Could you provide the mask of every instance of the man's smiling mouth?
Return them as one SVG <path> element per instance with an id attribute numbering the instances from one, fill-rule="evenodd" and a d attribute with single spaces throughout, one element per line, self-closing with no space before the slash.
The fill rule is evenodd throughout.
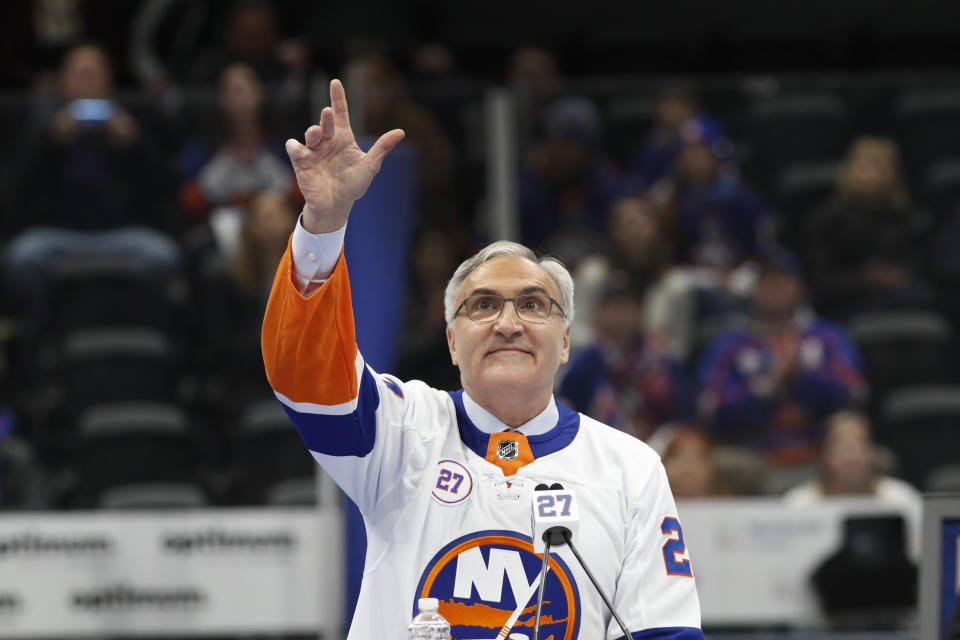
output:
<path id="1" fill-rule="evenodd" d="M 490 355 L 500 353 L 515 353 L 520 354 L 531 355 L 530 351 L 522 349 L 515 347 L 499 347 L 488 352 L 486 355 Z"/>

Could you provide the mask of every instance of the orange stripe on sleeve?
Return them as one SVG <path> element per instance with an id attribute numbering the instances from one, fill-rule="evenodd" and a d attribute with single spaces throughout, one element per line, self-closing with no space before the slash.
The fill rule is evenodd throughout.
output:
<path id="1" fill-rule="evenodd" d="M 309 297 L 304 297 L 298 290 L 289 243 L 278 268 L 262 325 L 261 343 L 267 378 L 272 388 L 294 402 L 306 402 L 324 405 L 336 405 L 352 401 L 357 397 L 358 383 L 355 364 L 357 351 L 349 278 L 345 259 L 342 250 L 331 276 Z"/>

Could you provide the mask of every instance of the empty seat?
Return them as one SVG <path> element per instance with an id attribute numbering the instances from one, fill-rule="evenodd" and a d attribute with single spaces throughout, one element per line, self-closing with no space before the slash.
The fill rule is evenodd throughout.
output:
<path id="1" fill-rule="evenodd" d="M 54 328 L 63 333 L 78 328 L 106 325 L 141 325 L 162 328 L 170 327 L 175 315 L 175 289 L 162 282 L 149 264 L 134 257 L 114 256 L 73 256 L 59 259 L 51 268 L 50 278 L 53 306 L 51 310 Z"/>
<path id="2" fill-rule="evenodd" d="M 653 124 L 655 105 L 655 98 L 649 94 L 619 95 L 611 98 L 602 106 L 605 128 L 605 149 L 615 158 L 625 163 L 630 160 L 629 156 L 647 137 Z"/>
<path id="3" fill-rule="evenodd" d="M 278 482 L 267 490 L 265 500 L 266 504 L 274 506 L 314 506 L 317 502 L 316 479 L 312 477 L 303 477 Z"/>
<path id="4" fill-rule="evenodd" d="M 960 145 L 960 89 L 916 89 L 903 92 L 894 102 L 893 109 L 896 121 L 897 136 L 902 145 L 906 161 L 904 165 L 914 185 L 920 185 L 923 174 L 935 161 L 955 155 Z"/>
<path id="5" fill-rule="evenodd" d="M 960 493 L 960 464 L 939 465 L 928 473 L 924 486 L 925 492 L 944 493 Z"/>
<path id="6" fill-rule="evenodd" d="M 66 408 L 75 412 L 92 405 L 121 401 L 173 401 L 176 391 L 178 363 L 171 340 L 164 334 L 154 329 L 122 327 L 100 327 L 74 331 L 65 338 L 61 351 L 60 382 Z"/>
<path id="7" fill-rule="evenodd" d="M 925 203 L 933 210 L 935 217 L 940 218 L 954 211 L 960 203 L 960 157 L 953 156 L 936 160 L 927 168 L 923 181 L 923 192 L 925 196 Z"/>
<path id="8" fill-rule="evenodd" d="M 777 206 L 782 213 L 781 222 L 781 240 L 788 246 L 795 250 L 801 249 L 806 216 L 816 207 L 826 201 L 836 188 L 839 171 L 839 162 L 835 160 L 797 162 L 783 168 L 775 180 L 775 198 Z"/>
<path id="9" fill-rule="evenodd" d="M 114 486 L 147 483 L 193 483 L 195 478 L 197 456 L 191 437 L 188 420 L 182 411 L 174 405 L 146 403 L 115 403 L 90 408 L 81 415 L 71 449 L 71 467 L 77 478 L 78 502 L 82 505 L 95 504 L 102 492 Z"/>
<path id="10" fill-rule="evenodd" d="M 243 413 L 233 443 L 234 452 L 233 469 L 235 500 L 241 504 L 262 504 L 266 502 L 270 489 L 285 481 L 303 479 L 313 481 L 316 471 L 316 462 L 305 446 L 297 430 L 278 401 L 270 398 L 251 403 Z"/>
<path id="11" fill-rule="evenodd" d="M 798 162 L 820 161 L 840 157 L 851 137 L 846 104 L 838 95 L 817 92 L 789 94 L 757 100 L 747 110 L 746 136 L 752 141 L 754 149 L 752 171 L 764 185 L 773 186 L 772 182 L 782 168 Z"/>
<path id="12" fill-rule="evenodd" d="M 926 310 L 900 310 L 896 311 L 880 311 L 860 314 L 851 319 L 847 324 L 848 333 L 856 343 L 863 357 L 866 376 L 876 398 L 883 397 L 892 389 L 917 384 L 949 381 L 955 369 L 953 354 L 953 333 L 948 320 L 938 313 Z"/>
<path id="13" fill-rule="evenodd" d="M 114 510 L 133 509 L 192 509 L 207 506 L 208 502 L 206 495 L 202 488 L 194 484 L 180 483 L 144 483 L 111 487 L 103 491 L 98 498 L 97 505 L 100 509 Z"/>
<path id="14" fill-rule="evenodd" d="M 943 465 L 955 465 L 960 457 L 960 385 L 925 385 L 906 388 L 892 392 L 881 404 L 879 426 L 877 434 L 879 440 L 890 446 L 900 458 L 904 477 L 916 486 L 925 486 L 931 470 Z"/>

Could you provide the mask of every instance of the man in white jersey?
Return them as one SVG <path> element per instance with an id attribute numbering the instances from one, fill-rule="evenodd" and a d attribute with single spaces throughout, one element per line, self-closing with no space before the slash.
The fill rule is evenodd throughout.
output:
<path id="1" fill-rule="evenodd" d="M 356 347 L 348 273 L 341 247 L 352 203 L 364 194 L 385 156 L 404 136 L 399 129 L 384 134 L 366 154 L 355 144 L 342 85 L 335 79 L 330 86 L 331 104 L 305 133 L 305 142 L 286 141 L 306 206 L 276 275 L 263 326 L 262 345 L 268 380 L 316 459 L 357 504 L 364 518 L 368 541 L 365 572 L 349 640 L 402 640 L 419 597 L 437 597 L 455 640 L 491 640 L 514 632 L 531 636 L 541 560 L 531 545 L 531 506 L 536 485 L 559 483 L 575 492 L 581 518 L 576 545 L 631 632 L 632 639 L 702 639 L 699 605 L 689 557 L 664 470 L 656 454 L 641 441 L 563 407 L 552 396 L 555 372 L 568 356 L 574 292 L 570 275 L 557 260 L 541 259 L 517 243 L 494 243 L 461 265 L 448 285 L 445 300 L 448 341 L 453 362 L 459 367 L 463 389 L 452 392 L 433 389 L 419 381 L 401 381 L 367 367 Z M 567 547 L 554 547 L 547 574 L 540 639 L 622 639 L 624 635 Z"/>

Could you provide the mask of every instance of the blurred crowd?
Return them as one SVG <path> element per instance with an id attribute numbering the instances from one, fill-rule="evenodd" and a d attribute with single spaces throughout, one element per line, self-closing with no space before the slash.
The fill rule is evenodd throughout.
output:
<path id="1" fill-rule="evenodd" d="M 317 47 L 281 21 L 270 2 L 231 3 L 144 2 L 132 17 L 134 43 L 124 61 L 74 23 L 66 35 L 36 30 L 36 56 L 48 66 L 24 71 L 23 99 L 2 109 L 16 128 L 0 162 L 3 380 L 0 402 L 0 508 L 62 508 L 118 505 L 117 486 L 190 484 L 194 492 L 144 493 L 157 504 L 263 504 L 308 500 L 312 465 L 266 387 L 259 352 L 260 321 L 275 270 L 303 202 L 282 143 L 311 122 L 312 78 L 342 75 L 360 112 L 355 128 L 371 137 L 400 126 L 419 153 L 418 202 L 394 373 L 447 389 L 460 386 L 443 337 L 443 288 L 456 265 L 489 237 L 481 90 L 465 89 L 452 51 L 434 42 L 421 43 L 403 60 L 375 41 L 351 40 L 337 60 L 316 60 Z M 916 511 L 921 489 L 960 488 L 960 407 L 954 338 L 960 314 L 954 294 L 960 281 L 960 166 L 935 119 L 960 103 L 919 91 L 857 110 L 832 91 L 775 92 L 738 98 L 675 81 L 611 94 L 578 90 L 548 48 L 517 47 L 487 86 L 511 86 L 518 104 L 518 216 L 521 242 L 561 258 L 574 274 L 576 309 L 571 360 L 558 375 L 557 396 L 568 405 L 646 441 L 661 454 L 677 498 L 777 495 L 796 505 L 839 495 L 872 496 Z M 192 49 L 167 38 L 206 27 L 220 9 L 224 33 Z M 122 64 L 132 79 L 118 90 L 117 70 Z"/>

